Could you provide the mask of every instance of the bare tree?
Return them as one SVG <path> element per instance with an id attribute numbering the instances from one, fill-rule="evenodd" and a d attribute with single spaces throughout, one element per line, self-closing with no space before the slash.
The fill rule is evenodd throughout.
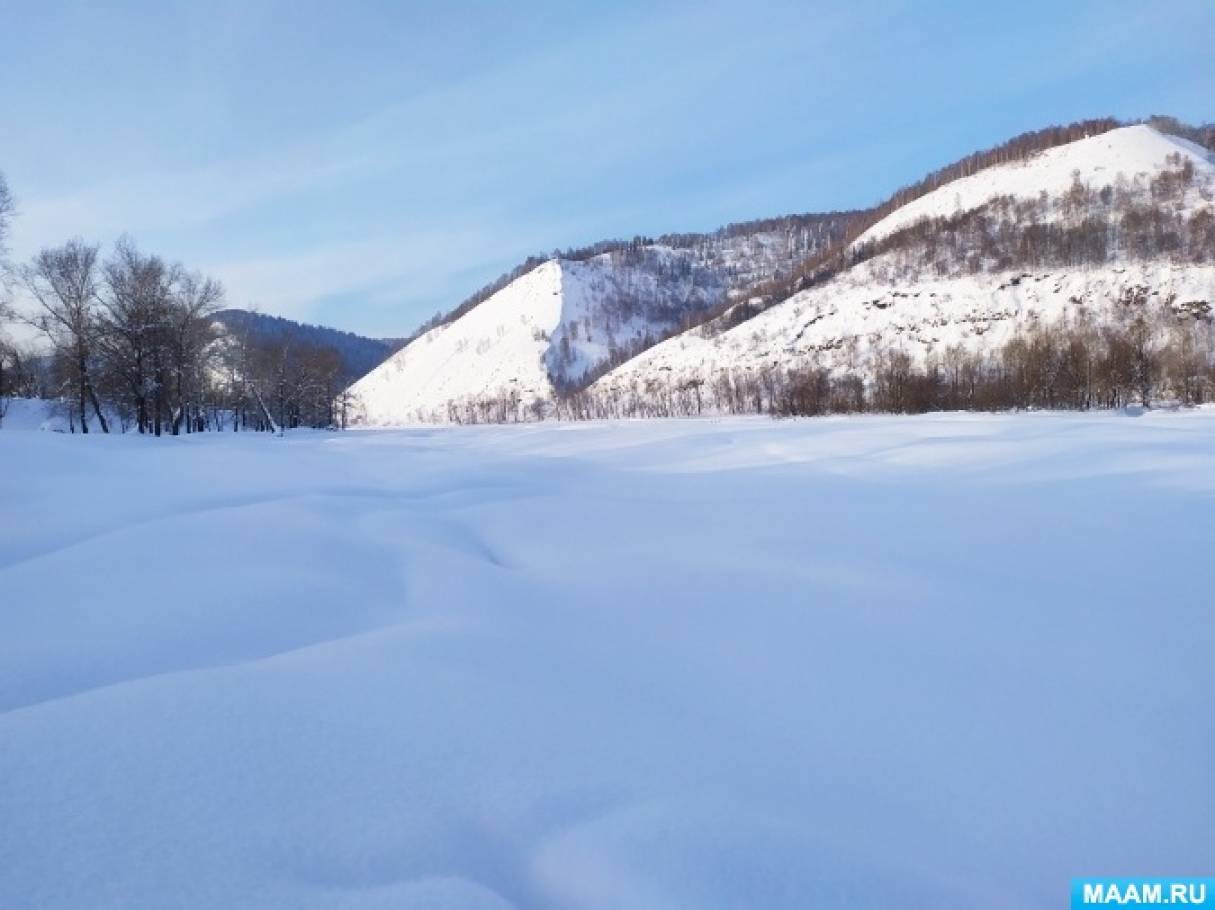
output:
<path id="1" fill-rule="evenodd" d="M 14 388 L 13 373 L 20 369 L 20 362 L 14 348 L 11 347 L 4 337 L 0 336 L 0 426 L 2 426 L 4 419 L 8 412 L 10 398 L 14 395 Z"/>
<path id="2" fill-rule="evenodd" d="M 105 289 L 102 299 L 104 312 L 102 340 L 108 366 L 119 375 L 130 399 L 139 432 L 161 434 L 167 410 L 169 360 L 167 339 L 172 327 L 171 300 L 176 273 L 174 269 L 157 256 L 141 254 L 129 239 L 123 238 L 116 246 L 114 255 L 104 265 Z"/>
<path id="3" fill-rule="evenodd" d="M 10 221 L 15 211 L 15 202 L 3 174 L 0 172 L 0 325 L 16 317 L 8 302 L 11 277 L 11 268 L 8 258 L 7 239 Z"/>
<path id="4" fill-rule="evenodd" d="M 59 247 L 43 249 L 21 272 L 22 283 L 39 306 L 39 313 L 29 321 L 48 336 L 57 354 L 66 365 L 71 400 L 77 404 L 82 433 L 88 433 L 87 407 L 91 406 L 103 433 L 109 431 L 108 423 L 94 386 L 92 372 L 98 329 L 97 247 L 76 238 Z"/>
<path id="5" fill-rule="evenodd" d="M 0 261 L 2 263 L 7 252 L 7 241 L 10 221 L 15 211 L 15 202 L 4 176 L 0 172 Z"/>
<path id="6" fill-rule="evenodd" d="M 175 401 L 172 428 L 173 435 L 179 435 L 184 424 L 187 432 L 193 432 L 198 426 L 201 418 L 203 392 L 208 380 L 206 354 L 215 336 L 210 317 L 217 311 L 223 300 L 223 288 L 219 282 L 196 273 L 179 271 L 171 303 L 170 355 L 172 362 Z"/>

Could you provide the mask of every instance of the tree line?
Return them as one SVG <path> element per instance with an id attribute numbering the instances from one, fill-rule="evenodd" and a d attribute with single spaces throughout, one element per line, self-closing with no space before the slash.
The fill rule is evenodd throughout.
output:
<path id="1" fill-rule="evenodd" d="M 1082 410 L 1168 403 L 1195 405 L 1215 401 L 1215 330 L 1207 312 L 1152 316 L 1144 312 L 1112 325 L 1083 319 L 1031 326 L 1001 345 L 979 351 L 958 344 L 917 359 L 904 349 L 874 344 L 865 373 L 829 370 L 810 357 L 798 365 L 724 371 L 715 376 L 671 379 L 648 377 L 632 389 L 589 389 L 567 395 L 553 406 L 554 415 L 568 419 L 590 419 L 697 416 L 703 413 L 764 414 L 778 417 L 860 413 L 921 413 L 944 410 L 995 411 L 1037 409 Z M 481 412 L 474 408 L 460 414 L 466 419 Z"/>
<path id="2" fill-rule="evenodd" d="M 4 416 L 4 402 L 16 397 L 37 397 L 51 400 L 70 432 L 134 432 L 155 436 L 223 430 L 274 430 L 303 426 L 344 426 L 353 415 L 347 387 L 351 379 L 338 352 L 287 333 L 270 336 L 239 328 L 226 330 L 215 318 L 225 298 L 219 281 L 140 249 L 130 239 L 122 238 L 104 258 L 100 246 L 77 238 L 42 250 L 27 263 L 9 263 L 4 245 L 14 210 L 12 195 L 0 176 L 0 248 L 5 282 L 0 317 L 35 328 L 49 344 L 45 354 L 0 338 L 0 419 Z M 33 311 L 18 314 L 9 299 L 13 288 L 28 296 Z"/>

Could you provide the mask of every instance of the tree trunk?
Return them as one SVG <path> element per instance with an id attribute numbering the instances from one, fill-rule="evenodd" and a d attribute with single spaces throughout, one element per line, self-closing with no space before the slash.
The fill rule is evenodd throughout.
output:
<path id="1" fill-rule="evenodd" d="M 187 409 L 184 387 L 184 380 L 180 369 L 175 371 L 177 406 L 177 412 L 174 416 L 172 423 L 172 435 L 176 436 L 180 434 L 182 421 L 186 419 Z M 187 421 L 187 432 L 189 432 L 189 427 Z"/>
<path id="2" fill-rule="evenodd" d="M 83 347 L 78 345 L 76 350 L 79 388 L 79 412 L 82 434 L 88 434 L 88 428 L 86 412 L 88 383 L 87 374 L 87 362 Z"/>
<path id="3" fill-rule="evenodd" d="M 89 398 L 102 431 L 105 435 L 109 433 L 109 426 L 104 414 L 97 395 L 90 382 L 87 387 Z"/>

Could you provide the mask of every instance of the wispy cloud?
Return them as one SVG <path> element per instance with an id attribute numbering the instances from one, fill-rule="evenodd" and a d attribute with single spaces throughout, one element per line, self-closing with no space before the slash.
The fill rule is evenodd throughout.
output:
<path id="1" fill-rule="evenodd" d="M 321 246 L 287 253 L 205 263 L 207 269 L 221 279 L 228 290 L 229 303 L 298 318 L 313 318 L 318 302 L 333 296 L 361 292 L 382 296 L 389 292 L 404 297 L 420 286 L 433 285 L 444 270 L 434 268 L 456 249 L 474 250 L 486 246 L 489 236 L 485 231 L 473 230 L 430 230 Z"/>
<path id="2" fill-rule="evenodd" d="M 538 216 L 523 210 L 566 196 L 627 157 L 637 129 L 680 104 L 680 92 L 669 91 L 638 97 L 627 85 L 600 94 L 592 105 L 576 98 L 558 106 L 496 104 L 502 84 L 536 79 L 535 71 L 560 64 L 539 56 L 404 100 L 314 138 L 184 170 L 117 176 L 69 193 L 24 199 L 14 250 L 19 259 L 76 234 L 106 242 L 128 233 L 150 246 L 172 241 L 159 251 L 212 271 L 228 285 L 230 302 L 307 319 L 327 297 L 363 292 L 371 308 L 392 301 L 404 311 L 395 321 L 399 332 L 437 306 L 450 306 L 488 276 L 485 272 L 454 294 L 450 277 L 506 267 L 507 258 L 577 241 L 581 232 L 560 214 Z M 260 218 L 273 222 L 273 229 L 258 234 L 246 227 Z M 600 213 L 585 210 L 581 228 L 602 221 Z M 229 224 L 241 238 L 228 242 L 224 229 Z M 565 198 L 564 209 L 578 208 L 578 200 Z"/>

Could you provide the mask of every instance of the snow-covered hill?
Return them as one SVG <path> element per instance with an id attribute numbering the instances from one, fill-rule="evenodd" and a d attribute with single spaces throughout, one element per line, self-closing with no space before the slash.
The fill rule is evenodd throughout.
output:
<path id="1" fill-rule="evenodd" d="M 909 354 L 921 366 L 932 353 L 939 357 L 956 344 L 969 350 L 997 348 L 1027 327 L 1061 320 L 1107 322 L 1137 311 L 1165 308 L 1178 314 L 1204 315 L 1215 303 L 1215 266 L 1177 266 L 1166 264 L 1133 264 L 1097 269 L 986 273 L 938 279 L 926 278 L 909 283 L 881 274 L 880 263 L 862 265 L 824 286 L 806 291 L 719 336 L 699 331 L 685 333 L 656 346 L 596 382 L 590 391 L 616 398 L 648 395 L 655 384 L 674 388 L 704 382 L 703 399 L 712 408 L 714 379 L 731 373 L 756 375 L 811 365 L 863 374 L 872 368 L 874 351 L 895 348 Z"/>
<path id="2" fill-rule="evenodd" d="M 430 419 L 445 420 L 448 404 L 491 391 L 516 395 L 524 401 L 545 400 L 552 393 L 544 362 L 550 335 L 562 322 L 562 263 L 555 261 L 544 264 L 510 284 L 452 324 L 437 327 L 416 339 L 354 385 L 351 390 L 361 406 L 363 421 L 373 425 L 390 425 Z"/>
<path id="3" fill-rule="evenodd" d="M 428 330 L 352 387 L 366 424 L 381 425 L 452 419 L 508 419 L 545 414 L 557 390 L 577 386 L 595 373 L 642 350 L 713 309 L 726 304 L 745 288 L 784 273 L 843 235 L 843 225 L 801 224 L 795 219 L 753 230 L 726 229 L 711 235 L 693 235 L 668 242 L 638 244 L 581 259 L 554 258 L 519 277 L 453 321 Z"/>
<path id="4" fill-rule="evenodd" d="M 1205 315 L 1215 299 L 1215 231 L 1209 222 L 1215 190 L 1215 156 L 1200 146 L 1144 124 L 1110 130 L 994 164 L 926 192 L 884 215 L 845 248 L 841 233 L 787 223 L 628 246 L 592 256 L 555 258 L 516 279 L 453 320 L 424 333 L 353 387 L 367 423 L 384 426 L 419 421 L 529 419 L 550 415 L 559 392 L 587 387 L 592 395 L 643 395 L 657 383 L 710 385 L 723 374 L 816 366 L 865 374 L 876 348 L 905 350 L 918 363 L 957 344 L 974 351 L 1003 343 L 1028 325 L 1083 315 L 1096 323 L 1123 317 L 1129 302 L 1161 311 Z M 783 277 L 789 289 L 806 263 L 816 270 L 809 287 L 783 300 L 769 289 L 754 307 L 741 306 L 760 282 Z"/>
<path id="5" fill-rule="evenodd" d="M 1115 130 L 1038 154 L 1024 162 L 992 168 L 937 189 L 888 215 L 863 234 L 854 250 L 918 225 L 926 225 L 914 241 L 867 259 L 732 328 L 711 323 L 661 343 L 602 377 L 589 391 L 612 399 L 644 397 L 658 387 L 705 386 L 701 396 L 712 408 L 714 381 L 730 374 L 755 375 L 813 365 L 867 376 L 876 349 L 905 351 L 919 364 L 955 345 L 972 351 L 995 349 L 1029 325 L 1085 320 L 1099 325 L 1146 313 L 1207 317 L 1215 303 L 1215 248 L 1204 260 L 1173 255 L 1135 255 L 1133 247 L 1150 229 L 1139 225 L 1146 213 L 1166 229 L 1198 225 L 1208 232 L 1215 186 L 1213 155 L 1183 139 L 1163 135 L 1145 125 Z M 1097 233 L 1100 262 L 1049 267 L 1000 267 L 1001 256 L 1022 255 L 1025 237 L 1045 221 L 1085 238 Z M 925 219 L 948 219 L 977 210 L 990 222 L 971 229 L 961 251 L 941 255 L 939 230 Z M 1038 231 L 1031 237 L 1054 254 L 1049 237 Z M 1053 244 L 1067 254 L 1071 234 Z M 1168 181 L 1185 170 L 1190 180 Z"/>

